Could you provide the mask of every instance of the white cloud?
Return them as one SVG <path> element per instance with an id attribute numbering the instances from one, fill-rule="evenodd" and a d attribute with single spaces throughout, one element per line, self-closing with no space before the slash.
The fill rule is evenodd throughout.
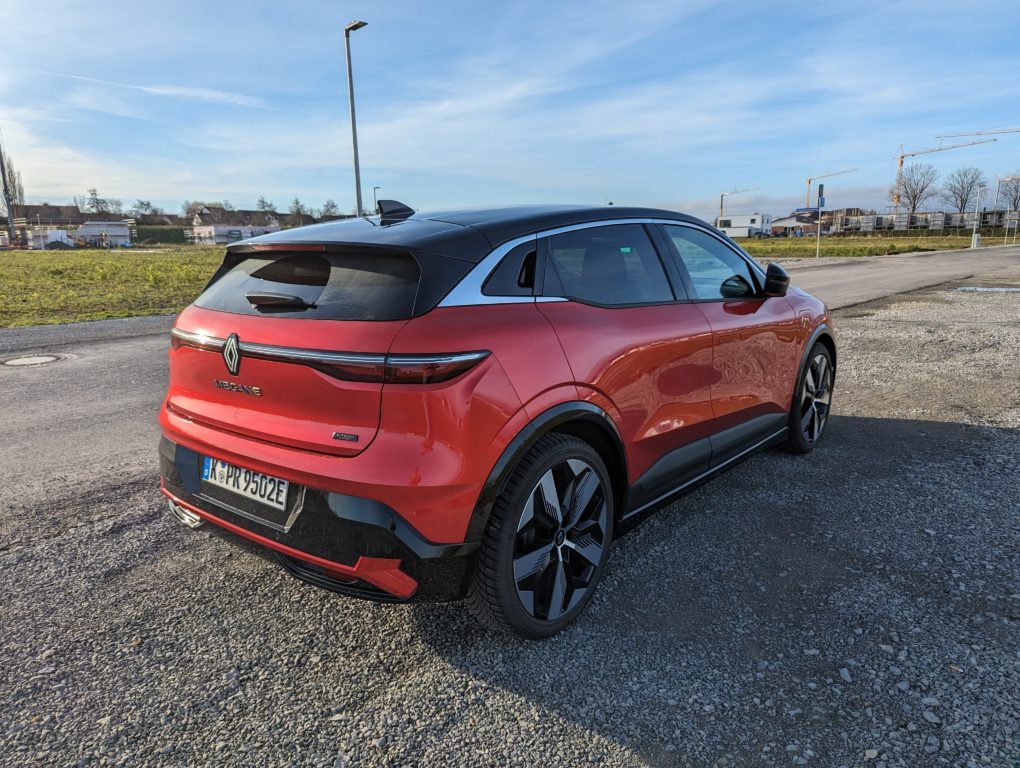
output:
<path id="1" fill-rule="evenodd" d="M 139 85 L 111 81 L 78 75 L 39 70 L 41 74 L 98 85 L 143 92 L 148 94 L 193 100 L 211 103 L 267 110 L 273 109 L 266 106 L 263 99 L 233 92 L 199 87 L 171 85 Z"/>

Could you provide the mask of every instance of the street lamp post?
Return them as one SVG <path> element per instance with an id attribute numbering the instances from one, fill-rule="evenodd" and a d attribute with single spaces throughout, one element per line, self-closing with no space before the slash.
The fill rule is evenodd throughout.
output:
<path id="1" fill-rule="evenodd" d="M 995 200 L 992 210 L 996 212 L 1002 183 L 1020 180 L 1020 176 L 1010 176 L 997 179 L 997 184 Z M 1007 244 L 1010 219 L 1009 214 L 1008 204 L 1004 214 L 1004 240 L 1003 245 Z M 1017 225 L 1020 226 L 1020 221 Z"/>
<path id="2" fill-rule="evenodd" d="M 367 25 L 365 21 L 353 21 L 345 27 L 344 32 L 346 59 L 352 138 L 353 148 L 353 160 L 356 200 L 356 216 L 363 215 L 358 145 L 356 123 L 354 91 L 350 49 L 350 33 Z"/>
<path id="3" fill-rule="evenodd" d="M 979 225 L 981 216 L 980 207 L 981 199 L 983 195 L 983 188 L 979 186 L 976 192 L 976 198 L 974 212 L 974 222 L 972 232 L 972 236 L 971 249 L 978 248 L 980 245 Z"/>
<path id="4" fill-rule="evenodd" d="M 377 191 L 382 187 L 378 186 L 373 186 L 373 212 L 378 211 L 378 206 Z"/>

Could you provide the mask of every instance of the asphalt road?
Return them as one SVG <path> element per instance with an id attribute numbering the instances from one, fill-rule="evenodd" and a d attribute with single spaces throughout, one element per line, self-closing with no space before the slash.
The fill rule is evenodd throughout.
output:
<path id="1" fill-rule="evenodd" d="M 153 471 L 157 434 L 156 415 L 167 377 L 166 351 L 172 317 L 145 317 L 18 329 L 0 329 L 0 358 L 38 353 L 65 354 L 72 358 L 54 365 L 14 369 L 0 365 L 0 482 L 0 504 L 13 493 L 24 499 L 35 488 L 40 494 L 53 493 L 62 483 L 71 486 L 86 476 L 91 488 Z M 847 259 L 795 260 L 786 263 L 795 284 L 822 298 L 834 309 L 972 275 L 987 274 L 1020 261 L 1020 247 Z M 0 517 L 0 533 L 8 524 Z"/>
<path id="2" fill-rule="evenodd" d="M 1020 297 L 930 289 L 901 297 L 897 293 L 972 275 L 967 285 L 1020 286 L 1020 249 L 991 249 L 974 254 L 899 256 L 791 266 L 794 281 L 836 306 L 842 353 L 835 412 L 825 446 L 806 458 L 768 451 L 664 509 L 614 547 L 610 574 L 579 624 L 545 644 L 530 644 L 486 635 L 454 606 L 391 607 L 346 600 L 299 584 L 252 550 L 238 548 L 207 528 L 190 532 L 166 516 L 155 478 L 156 412 L 165 384 L 168 319 L 159 317 L 0 332 L 0 359 L 27 353 L 64 354 L 70 359 L 39 367 L 0 370 L 0 765 L 204 764 L 301 765 L 387 764 L 964 765 L 1014 765 L 1018 760 L 1020 573 L 1020 466 Z"/>

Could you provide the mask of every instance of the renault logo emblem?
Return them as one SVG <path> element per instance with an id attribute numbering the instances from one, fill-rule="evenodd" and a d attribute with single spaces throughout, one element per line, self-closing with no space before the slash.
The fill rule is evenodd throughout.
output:
<path id="1" fill-rule="evenodd" d="M 236 376 L 239 371 L 241 359 L 241 355 L 239 345 L 239 339 L 237 333 L 232 333 L 227 338 L 222 351 L 222 356 L 225 364 L 230 374 Z"/>

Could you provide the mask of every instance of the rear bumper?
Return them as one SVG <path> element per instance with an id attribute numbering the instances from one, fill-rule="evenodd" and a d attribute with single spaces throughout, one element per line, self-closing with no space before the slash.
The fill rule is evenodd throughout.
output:
<path id="1" fill-rule="evenodd" d="M 200 454 L 163 436 L 159 448 L 162 491 L 173 504 L 192 514 L 274 551 L 287 571 L 303 581 L 347 595 L 386 602 L 417 600 L 450 600 L 462 597 L 467 588 L 468 558 L 478 543 L 438 544 L 426 539 L 391 508 L 378 501 L 302 486 L 291 486 L 292 524 L 285 530 L 260 522 L 243 500 L 229 498 L 201 481 Z"/>

